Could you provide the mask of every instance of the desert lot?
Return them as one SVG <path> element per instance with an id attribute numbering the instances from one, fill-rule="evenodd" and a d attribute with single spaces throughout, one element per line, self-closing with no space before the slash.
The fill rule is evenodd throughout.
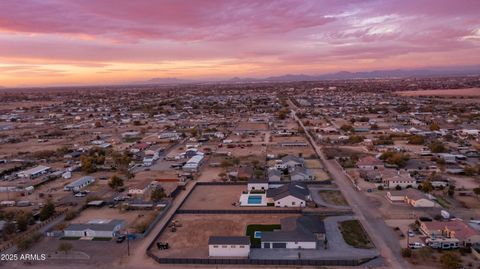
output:
<path id="1" fill-rule="evenodd" d="M 399 95 L 404 96 L 433 96 L 452 97 L 456 96 L 461 97 L 463 96 L 468 97 L 480 97 L 480 88 L 470 88 L 466 89 L 446 89 L 430 90 L 408 91 L 404 91 L 398 92 Z"/>
<path id="2" fill-rule="evenodd" d="M 215 185 L 209 186 L 201 185 L 197 185 L 185 202 L 181 208 L 181 209 L 196 210 L 256 210 L 260 209 L 277 210 L 285 210 L 285 208 L 279 208 L 271 206 L 267 207 L 263 206 L 243 207 L 233 205 L 233 203 L 238 203 L 242 191 L 246 191 L 248 185 L 244 184 L 245 185 Z"/>
<path id="3" fill-rule="evenodd" d="M 161 235 L 158 241 L 168 243 L 170 247 L 168 250 L 160 250 L 153 248 L 154 254 L 161 258 L 208 258 L 208 240 L 210 236 L 242 236 L 246 235 L 246 227 L 251 224 L 279 224 L 282 218 L 298 216 L 297 214 L 277 214 L 273 215 L 255 214 L 222 214 L 218 215 L 206 214 L 177 214 L 173 219 L 181 225 L 176 232 L 172 232 L 167 228 Z"/>

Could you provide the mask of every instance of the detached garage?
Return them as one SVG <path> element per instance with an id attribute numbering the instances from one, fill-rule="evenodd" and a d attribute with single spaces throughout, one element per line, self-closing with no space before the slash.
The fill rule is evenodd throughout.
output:
<path id="1" fill-rule="evenodd" d="M 250 250 L 250 238 L 247 236 L 211 236 L 208 243 L 209 245 L 209 257 L 248 257 Z"/>

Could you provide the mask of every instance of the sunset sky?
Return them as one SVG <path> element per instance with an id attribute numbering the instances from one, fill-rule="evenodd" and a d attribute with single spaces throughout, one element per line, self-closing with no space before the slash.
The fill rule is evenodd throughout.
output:
<path id="1" fill-rule="evenodd" d="M 333 0 L 291 1 L 244 0 L 234 1 L 202 0 L 191 1 L 101 0 L 23 0 L 18 1 L 0 1 L 0 86 L 102 84 L 146 80 L 153 78 L 173 77 L 188 79 L 218 79 L 235 77 L 261 77 L 286 74 L 320 74 L 345 70 L 350 71 L 441 66 L 480 65 L 480 0 L 415 0 L 337 1 Z"/>

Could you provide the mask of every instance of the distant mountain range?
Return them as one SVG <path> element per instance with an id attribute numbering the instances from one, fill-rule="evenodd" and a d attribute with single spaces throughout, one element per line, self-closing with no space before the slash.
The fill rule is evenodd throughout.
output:
<path id="1" fill-rule="evenodd" d="M 360 79 L 371 79 L 394 78 L 423 77 L 451 76 L 480 75 L 480 65 L 478 66 L 446 67 L 439 67 L 419 69 L 406 69 L 380 70 L 356 72 L 343 71 L 332 73 L 317 75 L 295 74 L 289 74 L 277 76 L 272 76 L 264 78 L 246 78 L 236 77 L 225 80 L 193 80 L 173 78 L 155 78 L 145 81 L 135 82 L 135 84 L 176 84 L 199 83 L 215 82 L 218 83 L 237 83 L 260 82 L 283 82 L 306 81 L 331 80 Z"/>

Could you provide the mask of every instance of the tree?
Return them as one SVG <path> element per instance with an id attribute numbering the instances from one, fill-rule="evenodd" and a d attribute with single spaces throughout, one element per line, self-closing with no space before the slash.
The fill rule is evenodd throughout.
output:
<path id="1" fill-rule="evenodd" d="M 113 175 L 109 181 L 108 184 L 112 189 L 116 190 L 124 185 L 123 179 L 115 175 Z"/>
<path id="2" fill-rule="evenodd" d="M 441 142 L 439 141 L 435 141 L 431 143 L 429 147 L 432 153 L 441 153 L 446 151 L 445 145 Z"/>
<path id="3" fill-rule="evenodd" d="M 29 218 L 28 215 L 22 212 L 20 215 L 19 213 L 16 219 L 17 221 L 17 228 L 21 231 L 26 231 L 28 227 L 29 222 Z"/>
<path id="4" fill-rule="evenodd" d="M 446 252 L 440 256 L 440 262 L 443 268 L 448 269 L 457 269 L 461 268 L 461 258 L 456 254 L 452 252 Z"/>
<path id="5" fill-rule="evenodd" d="M 157 202 L 166 197 L 166 195 L 163 188 L 156 188 L 152 190 L 151 195 L 151 200 L 155 202 Z"/>
<path id="6" fill-rule="evenodd" d="M 355 144 L 360 143 L 364 141 L 364 137 L 356 135 L 353 135 L 349 137 L 349 142 L 353 144 Z"/>
<path id="7" fill-rule="evenodd" d="M 353 131 L 354 129 L 351 125 L 347 124 L 343 124 L 340 128 L 342 131 L 346 132 Z"/>
<path id="8" fill-rule="evenodd" d="M 432 122 L 430 125 L 430 130 L 433 131 L 438 131 L 440 128 L 437 122 Z"/>
<path id="9" fill-rule="evenodd" d="M 43 221 L 51 217 L 55 212 L 55 206 L 52 201 L 48 201 L 40 211 L 39 216 L 39 218 L 42 222 Z"/>
<path id="10" fill-rule="evenodd" d="M 63 251 L 61 252 L 67 253 L 73 248 L 72 244 L 67 242 L 62 242 L 58 247 L 58 251 Z"/>
<path id="11" fill-rule="evenodd" d="M 455 191 L 455 187 L 454 185 L 450 185 L 447 192 L 449 196 L 453 197 L 452 196 L 454 195 Z"/>
<path id="12" fill-rule="evenodd" d="M 464 167 L 464 171 L 465 175 L 470 176 L 471 176 L 475 175 L 477 171 L 476 170 L 474 167 L 468 165 Z"/>
<path id="13" fill-rule="evenodd" d="M 425 140 L 423 136 L 418 135 L 414 135 L 409 137 L 408 142 L 409 144 L 418 145 L 423 145 L 425 142 Z"/>
<path id="14" fill-rule="evenodd" d="M 426 193 L 428 193 L 432 191 L 433 190 L 433 186 L 430 180 L 426 180 L 422 182 L 420 186 L 421 186 L 421 190 Z"/>
<path id="15" fill-rule="evenodd" d="M 401 252 L 402 257 L 403 257 L 407 258 L 412 256 L 412 252 L 411 249 L 407 248 L 403 248 L 402 247 Z"/>
<path id="16" fill-rule="evenodd" d="M 480 187 L 477 187 L 473 189 L 474 194 L 477 196 L 477 199 L 480 194 Z"/>
<path id="17" fill-rule="evenodd" d="M 80 157 L 81 165 L 81 169 L 86 173 L 92 173 L 96 171 L 96 165 L 94 161 L 94 158 L 90 156 L 83 155 Z"/>

